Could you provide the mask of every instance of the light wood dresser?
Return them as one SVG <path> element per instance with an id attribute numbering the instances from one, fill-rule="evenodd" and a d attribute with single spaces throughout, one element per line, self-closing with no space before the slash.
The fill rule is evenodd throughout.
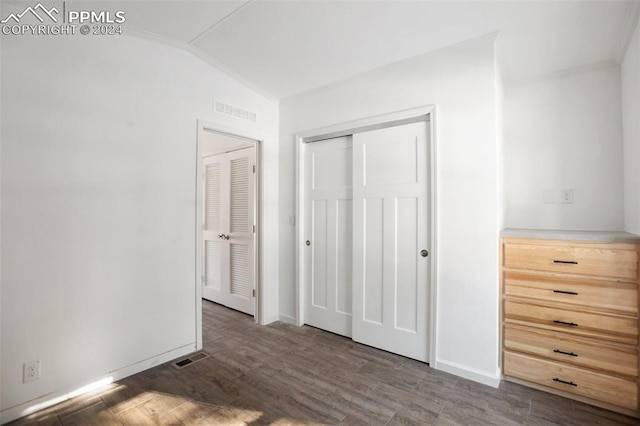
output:
<path id="1" fill-rule="evenodd" d="M 640 417 L 638 401 L 639 391 L 639 366 L 638 347 L 639 316 L 638 265 L 640 246 L 640 236 L 622 232 L 558 231 L 508 229 L 502 232 L 501 247 L 502 371 L 506 379 L 627 414 Z"/>

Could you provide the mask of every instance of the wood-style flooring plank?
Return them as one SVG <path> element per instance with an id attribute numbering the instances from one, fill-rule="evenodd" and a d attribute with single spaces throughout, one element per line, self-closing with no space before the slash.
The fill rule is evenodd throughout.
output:
<path id="1" fill-rule="evenodd" d="M 355 392 L 345 392 L 339 389 L 335 392 L 330 394 L 326 397 L 325 402 L 335 409 L 347 414 L 341 423 L 354 424 L 367 424 L 371 425 L 378 424 L 386 424 L 395 413 L 395 409 L 390 402 L 379 399 L 375 399 L 366 395 Z"/>
<path id="2" fill-rule="evenodd" d="M 103 426 L 109 426 L 120 425 L 122 424 L 118 418 L 114 415 L 104 402 L 101 401 L 88 407 L 83 408 L 78 411 L 62 417 L 60 419 L 63 426 L 84 426 L 88 425 Z"/>
<path id="3" fill-rule="evenodd" d="M 56 412 L 55 406 L 53 406 L 39 411 L 10 423 L 11 426 L 39 425 L 44 426 L 58 426 L 62 425 L 62 424 Z"/>
<path id="4" fill-rule="evenodd" d="M 183 425 L 180 421 L 167 411 L 167 406 L 160 403 L 154 398 L 120 413 L 116 416 L 121 423 L 127 425 L 139 425 L 143 426 L 148 425 L 168 425 L 166 426 Z M 179 402 L 183 404 L 184 400 Z"/>
<path id="5" fill-rule="evenodd" d="M 401 390 L 383 383 L 381 383 L 371 392 L 370 397 L 375 400 L 380 401 L 387 401 L 390 406 L 401 415 L 422 421 L 426 423 L 435 423 L 444 408 L 443 405 L 431 399 L 416 395 L 415 393 Z"/>
<path id="6" fill-rule="evenodd" d="M 311 425 L 421 425 L 455 426 L 470 425 L 533 425 L 537 426 L 552 425 L 639 425 L 636 419 L 505 381 L 497 389 L 431 368 L 426 364 L 354 342 L 350 339 L 307 326 L 300 327 L 280 322 L 264 326 L 256 325 L 252 317 L 203 300 L 203 349 L 212 356 L 178 370 L 168 363 L 127 378 L 95 392 L 72 399 L 11 423 L 15 426 L 34 424 L 54 426 L 79 425 L 272 425 L 278 426 Z"/>

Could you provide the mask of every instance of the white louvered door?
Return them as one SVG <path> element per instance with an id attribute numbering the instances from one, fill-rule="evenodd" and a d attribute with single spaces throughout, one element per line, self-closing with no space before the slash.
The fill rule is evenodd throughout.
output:
<path id="1" fill-rule="evenodd" d="M 255 283 L 255 175 L 254 171 L 255 161 L 255 147 L 204 158 L 204 203 L 203 298 L 252 315 L 255 313 L 254 293 Z"/>
<path id="2" fill-rule="evenodd" d="M 203 257 L 203 297 L 209 300 L 218 302 L 221 298 L 221 288 L 222 276 L 229 275 L 222 270 L 222 242 L 218 236 L 226 225 L 223 221 L 222 209 L 226 210 L 222 205 L 224 198 L 222 194 L 221 171 L 224 160 L 219 155 L 204 158 L 204 196 Z"/>

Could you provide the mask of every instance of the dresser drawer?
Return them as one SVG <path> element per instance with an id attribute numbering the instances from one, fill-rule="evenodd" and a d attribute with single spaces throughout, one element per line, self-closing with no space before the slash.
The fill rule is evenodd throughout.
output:
<path id="1" fill-rule="evenodd" d="M 529 298 L 545 302 L 566 304 L 591 308 L 599 310 L 607 310 L 636 316 L 638 312 L 637 284 L 631 283 L 624 283 L 612 281 L 599 281 L 593 280 L 511 272 L 506 272 L 504 278 L 506 296 Z"/>
<path id="2" fill-rule="evenodd" d="M 603 338 L 613 341 L 637 345 L 638 341 L 638 322 L 637 318 L 615 315 L 583 312 L 519 302 L 506 299 L 504 305 L 505 321 L 510 322 L 517 322 L 523 325 L 533 325 L 550 330 L 555 330 L 586 337 L 596 337 Z"/>
<path id="3" fill-rule="evenodd" d="M 612 249 L 605 244 L 599 245 L 595 244 L 587 246 L 551 245 L 504 242 L 504 267 L 509 268 L 586 275 L 632 279 L 637 280 L 637 254 L 636 250 Z"/>
<path id="4" fill-rule="evenodd" d="M 638 407 L 637 403 L 638 387 L 637 382 L 618 378 L 576 367 L 568 366 L 558 363 L 512 352 L 505 350 L 504 371 L 507 376 L 518 378 L 585 397 L 594 399 L 635 411 Z"/>
<path id="5" fill-rule="evenodd" d="M 504 364 L 505 375 L 526 380 L 545 386 L 605 402 L 634 411 L 638 409 L 638 384 L 634 381 L 609 376 L 580 368 L 567 366 L 563 364 L 505 351 Z"/>
<path id="6" fill-rule="evenodd" d="M 591 368 L 637 378 L 638 370 L 638 361 L 635 346 L 628 346 L 612 344 L 608 345 L 588 340 L 570 336 L 565 333 L 539 330 L 534 328 L 509 325 L 505 325 L 504 345 L 506 349 L 527 353 L 581 367 Z"/>

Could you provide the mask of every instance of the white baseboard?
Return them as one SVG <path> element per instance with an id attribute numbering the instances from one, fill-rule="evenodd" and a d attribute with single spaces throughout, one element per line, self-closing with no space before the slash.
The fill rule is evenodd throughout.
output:
<path id="1" fill-rule="evenodd" d="M 435 366 L 431 366 L 437 369 L 449 373 L 496 388 L 500 386 L 501 379 L 500 375 L 492 375 L 484 371 L 477 370 L 454 362 L 441 360 L 437 360 Z"/>
<path id="2" fill-rule="evenodd" d="M 280 314 L 279 316 L 279 320 L 283 322 L 295 325 L 297 325 L 297 322 L 295 317 L 283 314 Z"/>
<path id="3" fill-rule="evenodd" d="M 267 325 L 280 320 L 280 317 L 277 315 L 271 315 L 262 319 L 262 322 L 260 322 L 260 325 Z"/>
<path id="4" fill-rule="evenodd" d="M 196 350 L 196 344 L 194 342 L 130 365 L 96 377 L 72 388 L 52 392 L 19 405 L 0 411 L 0 424 L 4 424 L 9 422 L 31 414 L 74 397 L 87 393 L 107 385 L 156 366 L 191 353 Z"/>

